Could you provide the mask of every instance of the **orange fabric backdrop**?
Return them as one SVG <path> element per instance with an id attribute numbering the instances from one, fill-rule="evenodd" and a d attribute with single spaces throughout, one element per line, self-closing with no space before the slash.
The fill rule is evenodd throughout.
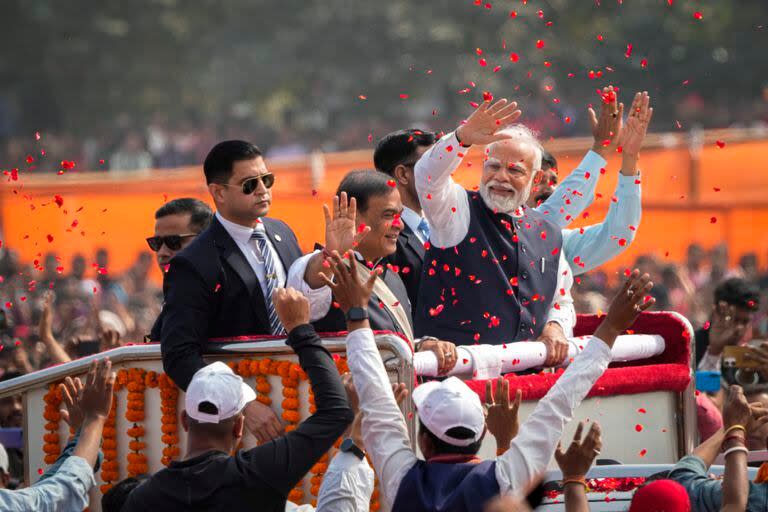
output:
<path id="1" fill-rule="evenodd" d="M 33 261 L 49 251 L 57 252 L 67 273 L 73 253 L 83 253 L 91 263 L 96 248 L 105 247 L 110 251 L 110 272 L 117 273 L 127 269 L 140 251 L 147 250 L 144 238 L 152 234 L 155 210 L 169 198 L 191 196 L 210 202 L 200 168 L 170 171 L 45 175 L 22 172 L 19 181 L 6 183 L 0 190 L 0 211 L 4 246 L 19 251 L 24 261 Z M 696 241 L 708 247 L 722 241 L 728 242 L 734 262 L 743 252 L 756 251 L 764 265 L 768 262 L 768 172 L 759 155 L 768 153 L 768 140 L 729 144 L 723 150 L 709 145 L 704 149 L 700 162 L 698 198 L 690 198 L 691 179 L 688 150 L 684 148 L 647 150 L 642 155 L 643 217 L 635 242 L 624 254 L 608 265 L 611 271 L 630 263 L 641 253 L 655 253 L 672 261 L 681 261 L 689 244 Z M 278 176 L 271 215 L 284 220 L 295 230 L 303 248 L 307 251 L 317 241 L 323 242 L 323 218 L 320 204 L 330 198 L 342 176 L 351 169 L 371 167 L 371 151 L 325 155 L 325 172 L 321 182 L 313 187 L 309 162 L 288 164 L 266 163 Z M 589 209 L 589 219 L 579 219 L 576 225 L 598 222 L 603 218 L 615 186 L 619 160 L 618 155 L 611 158 L 597 191 L 601 195 Z M 476 185 L 482 154 L 473 149 L 454 177 L 468 188 Z M 583 153 L 557 154 L 562 177 L 578 163 Z M 58 207 L 52 200 L 57 193 L 64 198 L 64 206 Z M 54 236 L 50 243 L 46 235 Z"/>

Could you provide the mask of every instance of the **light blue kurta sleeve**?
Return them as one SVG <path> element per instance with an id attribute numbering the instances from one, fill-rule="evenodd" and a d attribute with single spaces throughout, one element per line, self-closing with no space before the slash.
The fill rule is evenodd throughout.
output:
<path id="1" fill-rule="evenodd" d="M 561 229 L 565 228 L 585 210 L 594 200 L 595 192 L 601 169 L 605 167 L 607 161 L 596 153 L 590 150 L 579 164 L 563 181 L 559 183 L 554 192 L 550 197 L 535 209 L 544 215 Z"/>
<path id="2" fill-rule="evenodd" d="M 563 230 L 563 252 L 575 275 L 581 274 L 598 267 L 616 257 L 628 248 L 631 244 L 639 227 L 641 216 L 641 183 L 640 175 L 632 176 L 626 176 L 620 173 L 614 198 L 612 198 L 607 215 L 602 223 L 589 226 L 579 229 Z"/>

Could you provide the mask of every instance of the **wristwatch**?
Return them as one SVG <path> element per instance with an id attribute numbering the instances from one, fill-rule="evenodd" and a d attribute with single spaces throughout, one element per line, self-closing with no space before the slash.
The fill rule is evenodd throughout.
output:
<path id="1" fill-rule="evenodd" d="M 345 438 L 342 442 L 340 446 L 340 451 L 352 454 L 356 456 L 362 461 L 365 457 L 365 452 L 360 448 L 356 444 L 351 438 Z"/>
<path id="2" fill-rule="evenodd" d="M 369 316 L 367 308 L 359 307 L 353 307 L 349 309 L 346 315 L 346 321 L 360 321 L 369 319 Z"/>

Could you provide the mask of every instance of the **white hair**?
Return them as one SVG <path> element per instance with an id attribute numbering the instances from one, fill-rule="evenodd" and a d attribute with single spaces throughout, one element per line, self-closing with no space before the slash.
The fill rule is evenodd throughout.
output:
<path id="1" fill-rule="evenodd" d="M 543 148 L 538 138 L 538 134 L 533 130 L 522 124 L 516 124 L 496 132 L 507 136 L 509 138 L 503 140 L 491 143 L 487 147 L 488 152 L 492 151 L 496 145 L 509 141 L 519 142 L 532 146 L 534 150 L 534 157 L 532 165 L 532 173 L 541 170 Z"/>
<path id="2" fill-rule="evenodd" d="M 531 146 L 534 152 L 534 156 L 532 164 L 532 174 L 526 189 L 519 192 L 513 188 L 508 187 L 494 179 L 480 185 L 479 191 L 482 198 L 488 207 L 495 211 L 508 214 L 512 214 L 520 207 L 527 203 L 531 192 L 534 180 L 533 174 L 541 170 L 543 148 L 539 141 L 535 132 L 523 124 L 517 124 L 497 132 L 508 137 L 488 145 L 486 152 L 490 153 L 498 144 L 502 144 L 508 141 L 521 143 Z M 515 192 L 512 197 L 503 197 L 490 191 L 490 186 L 497 186 Z"/>

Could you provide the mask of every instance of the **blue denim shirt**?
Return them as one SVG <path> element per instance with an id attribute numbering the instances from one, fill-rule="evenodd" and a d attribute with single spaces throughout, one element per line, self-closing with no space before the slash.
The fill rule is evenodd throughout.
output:
<path id="1" fill-rule="evenodd" d="M 721 511 L 722 493 L 722 481 L 708 478 L 707 469 L 702 459 L 693 455 L 685 456 L 677 463 L 669 474 L 669 478 L 678 482 L 686 489 L 690 499 L 692 510 L 704 512 L 717 512 Z M 768 510 L 768 484 L 756 484 L 750 481 L 747 508 L 747 512 L 762 512 Z"/>
<path id="2" fill-rule="evenodd" d="M 88 507 L 89 501 L 88 491 L 95 485 L 94 473 L 100 466 L 102 454 L 98 454 L 95 471 L 83 458 L 71 455 L 79 439 L 79 431 L 67 444 L 60 456 L 48 469 L 35 484 L 27 488 L 19 490 L 0 490 L 0 510 L 4 512 L 26 512 L 81 511 Z"/>

